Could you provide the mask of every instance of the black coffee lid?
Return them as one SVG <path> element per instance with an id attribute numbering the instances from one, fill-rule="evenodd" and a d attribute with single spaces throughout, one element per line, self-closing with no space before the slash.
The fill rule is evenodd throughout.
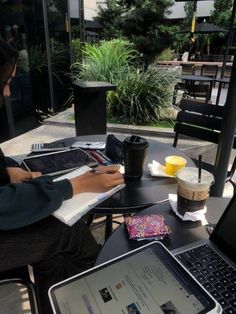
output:
<path id="1" fill-rule="evenodd" d="M 127 137 L 124 141 L 124 145 L 126 145 L 132 147 L 142 147 L 146 148 L 150 145 L 149 144 L 145 138 L 139 136 L 133 135 L 131 137 Z"/>

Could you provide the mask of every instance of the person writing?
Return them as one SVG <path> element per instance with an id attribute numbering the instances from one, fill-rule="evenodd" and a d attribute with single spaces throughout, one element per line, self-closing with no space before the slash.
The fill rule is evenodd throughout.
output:
<path id="1" fill-rule="evenodd" d="M 2 272 L 30 264 L 33 269 L 39 312 L 45 314 L 52 313 L 48 297 L 48 290 L 51 285 L 67 278 L 93 266 L 100 247 L 95 240 L 84 222 L 80 220 L 70 227 L 50 215 L 61 206 L 62 202 L 79 193 L 86 192 L 100 192 L 105 191 L 123 182 L 123 178 L 116 166 L 99 167 L 96 169 L 105 170 L 110 173 L 93 173 L 89 172 L 72 179 L 53 182 L 50 176 L 42 176 L 37 172 L 28 172 L 20 168 L 15 161 L 7 157 L 0 150 L 0 261 L 0 272 Z M 0 39 L 0 103 L 4 106 L 4 97 L 10 96 L 9 84 L 16 71 L 17 52 L 7 43 Z"/>

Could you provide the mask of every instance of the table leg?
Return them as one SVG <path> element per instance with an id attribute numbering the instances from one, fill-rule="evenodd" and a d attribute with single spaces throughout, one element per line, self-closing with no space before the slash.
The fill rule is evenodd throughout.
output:
<path id="1" fill-rule="evenodd" d="M 112 219 L 112 215 L 110 214 L 111 215 L 106 215 L 106 219 L 105 234 L 105 242 L 112 233 L 113 229 L 112 223 L 113 225 Z"/>
<path id="2" fill-rule="evenodd" d="M 218 88 L 216 101 L 216 105 L 219 105 L 220 96 L 222 87 L 222 82 L 219 82 Z"/>

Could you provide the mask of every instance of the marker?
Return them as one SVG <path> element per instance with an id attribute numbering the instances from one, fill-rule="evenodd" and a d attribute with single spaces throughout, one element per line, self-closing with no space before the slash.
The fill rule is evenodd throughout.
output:
<path id="1" fill-rule="evenodd" d="M 104 154 L 99 150 L 96 150 L 96 152 L 106 160 L 111 163 L 112 162 L 111 159 Z"/>
<path id="2" fill-rule="evenodd" d="M 94 151 L 90 151 L 90 154 L 101 164 L 106 165 L 107 163 L 107 162 L 104 158 Z"/>

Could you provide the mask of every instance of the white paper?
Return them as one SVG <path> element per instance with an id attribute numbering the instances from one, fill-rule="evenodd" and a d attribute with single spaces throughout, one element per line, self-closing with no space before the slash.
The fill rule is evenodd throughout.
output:
<path id="1" fill-rule="evenodd" d="M 205 214 L 207 210 L 207 208 L 206 206 L 201 210 L 193 212 L 186 212 L 183 217 L 177 210 L 177 195 L 175 194 L 169 194 L 169 201 L 172 209 L 176 215 L 184 221 L 201 221 L 202 225 L 207 225 L 208 223 L 208 221 L 206 219 Z"/>
<path id="2" fill-rule="evenodd" d="M 150 163 L 148 164 L 148 168 L 150 172 L 151 176 L 158 177 L 175 177 L 167 174 L 166 175 L 165 168 L 165 167 L 158 162 L 154 160 L 153 159 L 152 163 Z"/>
<path id="3" fill-rule="evenodd" d="M 53 213 L 54 216 L 63 222 L 71 226 L 90 210 L 97 205 L 105 200 L 118 191 L 124 188 L 125 184 L 121 184 L 104 193 L 95 193 L 91 192 L 81 193 L 74 196 L 70 199 L 63 202 L 60 208 Z M 82 167 L 78 169 L 60 177 L 53 181 L 58 181 L 64 179 L 70 179 L 74 177 L 79 176 L 91 170 L 92 169 L 86 166 Z"/>

